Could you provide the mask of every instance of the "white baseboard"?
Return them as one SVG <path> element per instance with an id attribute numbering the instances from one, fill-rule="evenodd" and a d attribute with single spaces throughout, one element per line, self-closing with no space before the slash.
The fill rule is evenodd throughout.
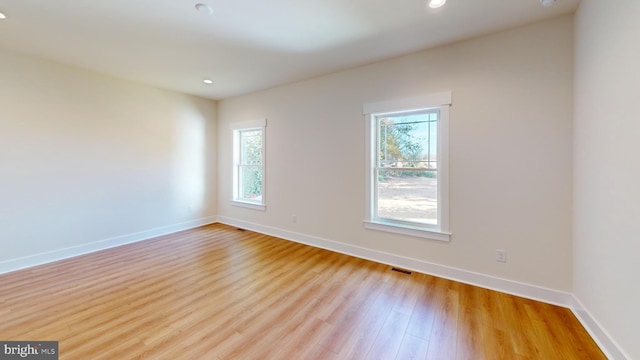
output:
<path id="1" fill-rule="evenodd" d="M 205 225 L 217 222 L 217 216 L 203 218 L 166 226 L 111 238 L 67 248 L 37 254 L 20 258 L 12 259 L 0 262 L 0 274 L 11 272 L 22 269 L 44 264 L 102 250 L 145 240 L 164 235 Z"/>
<path id="2" fill-rule="evenodd" d="M 608 359 L 617 360 L 625 360 L 632 358 L 623 352 L 621 348 L 590 313 L 574 294 L 572 298 L 571 310 L 607 357 Z"/>
<path id="3" fill-rule="evenodd" d="M 347 244 L 267 226 L 261 225 L 219 215 L 218 221 L 225 224 L 250 230 L 309 245 L 361 258 L 399 267 L 452 280 L 523 297 L 569 308 L 572 303 L 572 294 L 560 291 L 486 275 L 469 271 L 387 253 Z"/>

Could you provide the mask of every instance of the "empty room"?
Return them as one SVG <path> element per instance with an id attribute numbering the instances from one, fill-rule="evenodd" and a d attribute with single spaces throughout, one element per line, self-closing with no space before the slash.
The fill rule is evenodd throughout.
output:
<path id="1" fill-rule="evenodd" d="M 280 1 L 0 0 L 0 359 L 621 359 L 640 359 L 640 261 L 640 160 L 640 125 L 635 107 L 640 99 L 640 0 L 426 0 Z"/>

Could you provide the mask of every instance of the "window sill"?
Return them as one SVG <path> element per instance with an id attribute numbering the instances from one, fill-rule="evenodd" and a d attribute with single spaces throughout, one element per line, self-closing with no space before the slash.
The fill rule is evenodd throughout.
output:
<path id="1" fill-rule="evenodd" d="M 368 221 L 364 221 L 365 228 L 373 230 L 389 232 L 399 234 L 423 238 L 440 241 L 449 242 L 450 240 L 451 233 L 445 232 L 413 226 L 395 224 L 391 223 Z"/>
<path id="2" fill-rule="evenodd" d="M 266 209 L 266 205 L 254 203 L 240 201 L 238 200 L 232 200 L 232 205 L 256 210 L 265 211 Z"/>

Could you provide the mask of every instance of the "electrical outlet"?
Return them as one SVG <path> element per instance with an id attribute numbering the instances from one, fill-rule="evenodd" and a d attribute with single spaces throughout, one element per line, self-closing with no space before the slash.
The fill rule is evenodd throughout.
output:
<path id="1" fill-rule="evenodd" d="M 292 215 L 292 223 L 297 223 L 297 217 L 296 215 Z"/>
<path id="2" fill-rule="evenodd" d="M 498 249 L 496 249 L 496 253 L 495 257 L 496 261 L 501 262 L 507 262 L 507 254 L 506 250 Z"/>

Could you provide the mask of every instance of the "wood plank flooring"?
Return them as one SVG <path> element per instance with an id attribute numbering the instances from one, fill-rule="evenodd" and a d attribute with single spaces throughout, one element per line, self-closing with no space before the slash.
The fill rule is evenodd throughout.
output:
<path id="1" fill-rule="evenodd" d="M 195 229 L 0 276 L 0 340 L 58 340 L 60 359 L 382 359 L 493 359 L 601 359 L 605 357 L 569 310 L 546 304 L 418 273 L 408 275 L 393 271 L 389 266 L 218 224 Z"/>

